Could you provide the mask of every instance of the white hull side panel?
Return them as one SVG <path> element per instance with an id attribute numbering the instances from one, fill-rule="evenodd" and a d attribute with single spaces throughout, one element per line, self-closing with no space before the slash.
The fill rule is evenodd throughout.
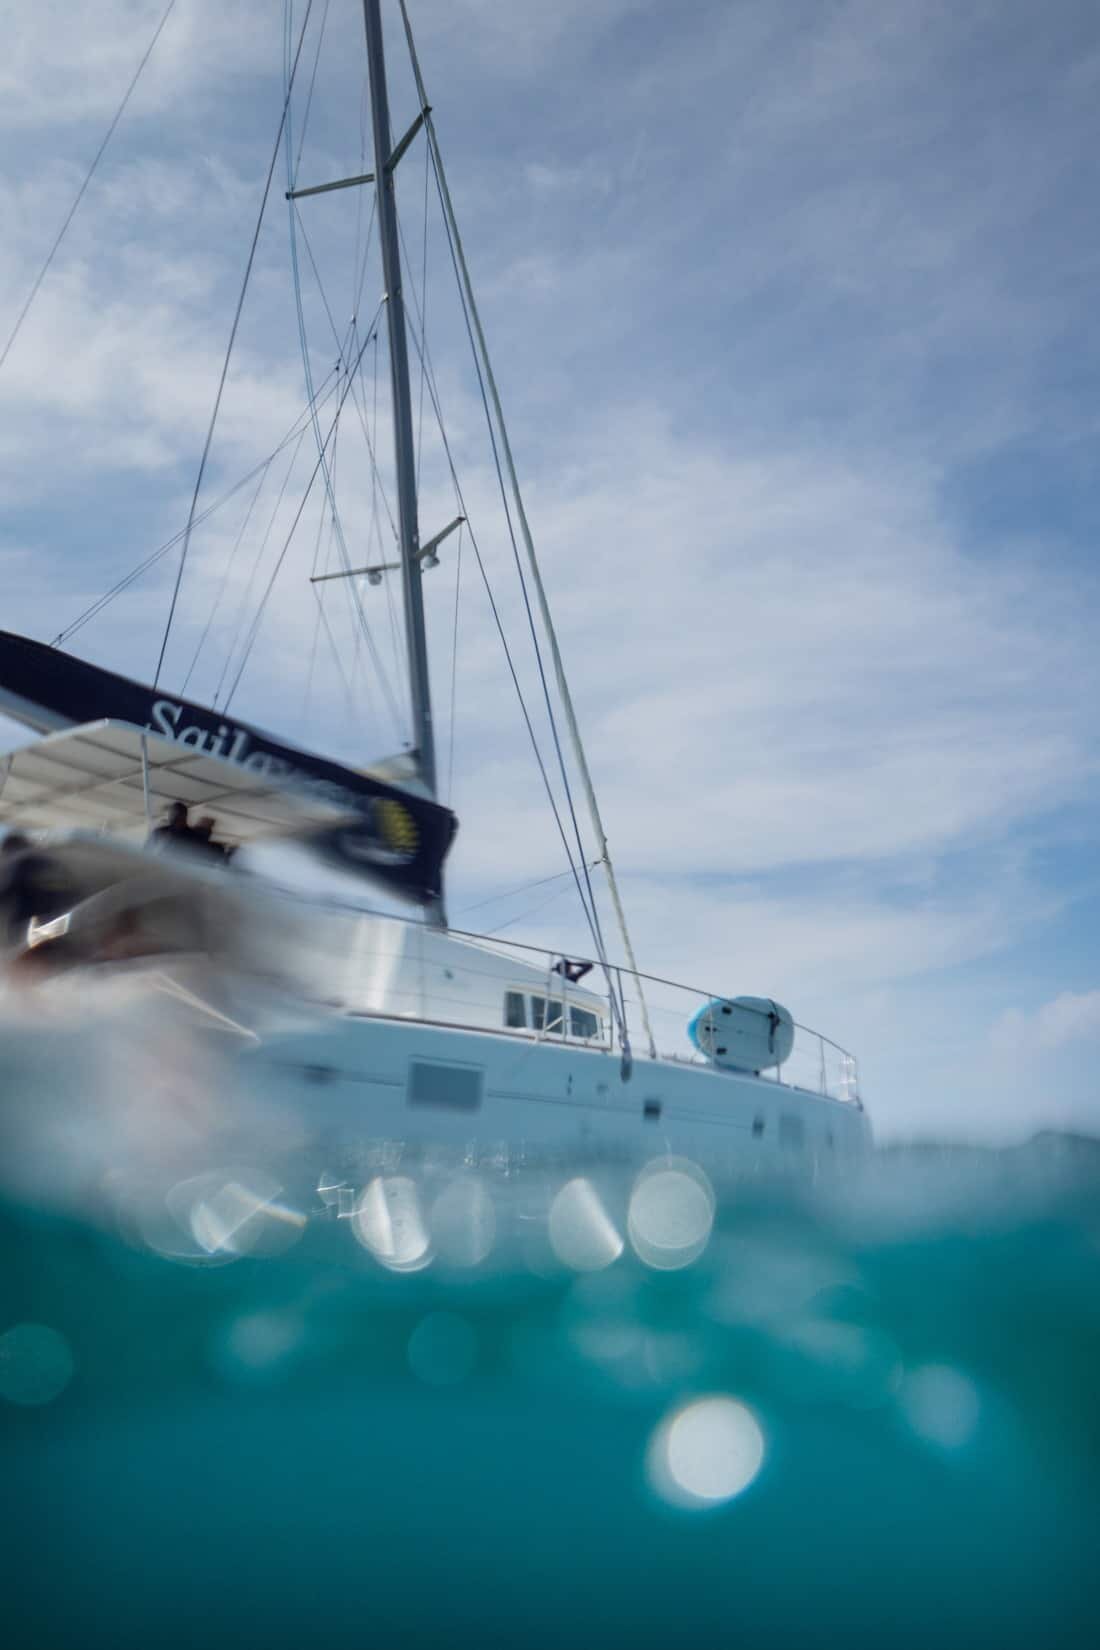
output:
<path id="1" fill-rule="evenodd" d="M 578 1045 L 554 1045 L 525 1038 L 367 1017 L 328 1018 L 311 1029 L 269 1037 L 241 1056 L 241 1076 L 269 1099 L 305 1109 L 335 1146 L 374 1137 L 465 1149 L 503 1144 L 542 1155 L 558 1152 L 626 1157 L 684 1154 L 734 1172 L 757 1165 L 800 1167 L 860 1155 L 870 1144 L 869 1122 L 859 1106 L 748 1075 L 717 1071 L 704 1066 L 636 1058 L 630 1080 L 623 1081 L 618 1054 Z M 432 1098 L 417 1097 L 416 1065 L 432 1067 Z"/>

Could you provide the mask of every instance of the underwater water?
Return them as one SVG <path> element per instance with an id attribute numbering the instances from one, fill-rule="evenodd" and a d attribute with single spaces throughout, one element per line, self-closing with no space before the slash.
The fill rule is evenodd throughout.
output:
<path id="1" fill-rule="evenodd" d="M 661 1158 L 646 1167 L 435 1155 L 379 1142 L 355 1185 L 301 1166 L 300 1185 L 240 1163 L 135 1194 L 132 1182 L 97 1179 L 85 1202 L 45 1207 L 10 1187 L 0 1220 L 0 1438 L 2 1442 L 5 1645 L 432 1644 L 1095 1645 L 1100 1613 L 1100 1151 L 1052 1136 L 1011 1152 L 881 1152 L 860 1173 L 825 1184 L 712 1183 L 703 1165 Z"/>

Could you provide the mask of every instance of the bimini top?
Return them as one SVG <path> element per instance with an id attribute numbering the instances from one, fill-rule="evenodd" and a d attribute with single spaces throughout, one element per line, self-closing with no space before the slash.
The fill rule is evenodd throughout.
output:
<path id="1" fill-rule="evenodd" d="M 143 732 L 158 773 L 157 802 L 184 801 L 218 812 L 228 832 L 242 841 L 290 828 L 290 815 L 307 830 L 313 821 L 311 848 L 344 871 L 380 882 L 391 895 L 422 904 L 438 898 L 443 864 L 457 825 L 454 815 L 404 776 L 352 768 L 282 742 L 258 728 L 20 636 L 0 630 L 0 710 L 43 733 L 63 732 L 68 738 L 48 739 L 15 755 L 11 772 L 16 775 L 15 803 L 9 792 L 0 820 L 15 824 L 137 829 L 145 824 L 140 742 Z"/>
<path id="2" fill-rule="evenodd" d="M 267 838 L 330 831 L 354 819 L 354 810 L 295 783 L 205 752 L 123 722 L 103 719 L 45 737 L 0 759 L 0 823 L 8 829 L 93 830 L 140 837 L 160 822 L 173 801 L 215 816 L 219 837 L 245 842 Z"/>

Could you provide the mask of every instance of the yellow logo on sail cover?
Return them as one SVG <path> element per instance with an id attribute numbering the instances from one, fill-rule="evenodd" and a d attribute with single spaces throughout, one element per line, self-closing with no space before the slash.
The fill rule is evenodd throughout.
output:
<path id="1" fill-rule="evenodd" d="M 414 818 L 407 808 L 400 802 L 390 799 L 380 799 L 374 805 L 373 816 L 381 846 L 405 863 L 415 857 L 419 847 L 419 832 Z"/>

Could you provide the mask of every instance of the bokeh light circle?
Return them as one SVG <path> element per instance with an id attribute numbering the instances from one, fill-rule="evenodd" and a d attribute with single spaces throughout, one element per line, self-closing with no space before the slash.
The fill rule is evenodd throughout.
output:
<path id="1" fill-rule="evenodd" d="M 627 1226 L 631 1243 L 641 1260 L 655 1270 L 675 1270 L 689 1265 L 703 1253 L 710 1238 L 715 1212 L 714 1192 L 704 1172 L 691 1160 L 671 1158 L 659 1160 L 647 1166 L 638 1177 L 631 1194 Z"/>
<path id="2" fill-rule="evenodd" d="M 766 1447 L 763 1431 L 753 1412 L 740 1401 L 724 1394 L 699 1397 L 676 1409 L 661 1422 L 651 1438 L 647 1456 L 647 1469 L 650 1486 L 667 1504 L 695 1511 L 721 1505 L 743 1493 L 756 1478 L 765 1459 Z"/>
<path id="3" fill-rule="evenodd" d="M 903 1415 L 913 1433 L 926 1443 L 948 1451 L 960 1450 L 971 1442 L 979 1424 L 982 1406 L 977 1387 L 963 1371 L 948 1365 L 927 1364 L 910 1370 L 902 1382 L 899 1400 Z"/>
<path id="4" fill-rule="evenodd" d="M 390 1175 L 376 1177 L 367 1184 L 350 1223 L 356 1237 L 374 1258 L 391 1271 L 405 1273 L 424 1269 L 432 1259 L 431 1240 L 423 1214 L 416 1182 L 408 1176 Z"/>
<path id="5" fill-rule="evenodd" d="M 550 1205 L 548 1224 L 549 1239 L 555 1255 L 562 1264 L 577 1272 L 589 1272 L 601 1270 L 619 1258 L 624 1248 L 624 1241 L 591 1182 L 582 1176 L 569 1181 L 557 1192 Z"/>

